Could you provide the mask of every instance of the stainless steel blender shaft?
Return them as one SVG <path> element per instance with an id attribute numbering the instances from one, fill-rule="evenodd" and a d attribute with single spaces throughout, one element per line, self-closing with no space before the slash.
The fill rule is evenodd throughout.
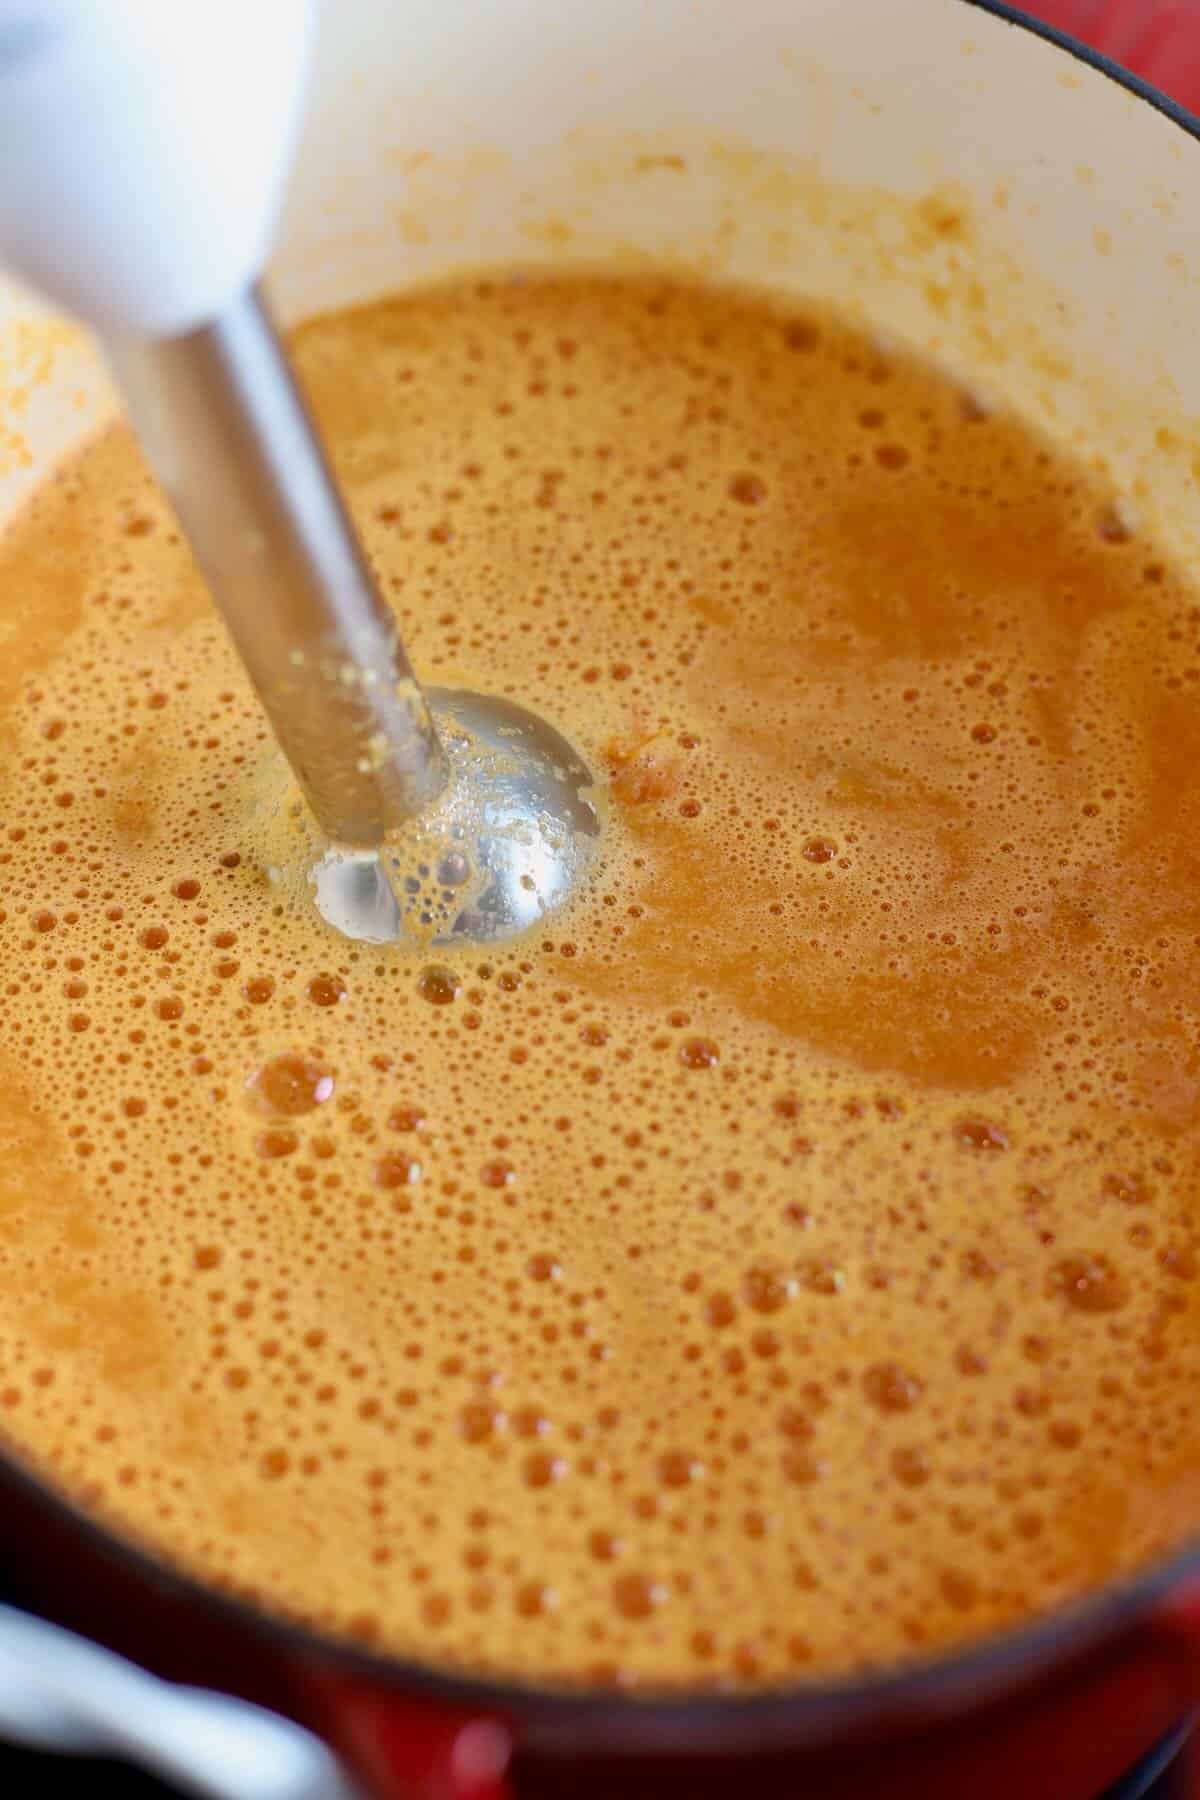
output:
<path id="1" fill-rule="evenodd" d="M 110 361 L 148 456 L 175 509 L 289 763 L 326 835 L 335 843 L 368 849 L 428 804 L 443 787 L 447 771 L 435 728 L 390 614 L 377 589 L 260 292 L 251 288 L 209 325 L 175 338 L 109 344 Z"/>

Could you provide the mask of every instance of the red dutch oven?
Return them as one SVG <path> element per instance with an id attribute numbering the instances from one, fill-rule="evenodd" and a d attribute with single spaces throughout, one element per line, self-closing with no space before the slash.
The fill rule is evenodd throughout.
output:
<path id="1" fill-rule="evenodd" d="M 275 278 L 281 304 L 295 314 L 465 264 L 649 254 L 838 300 L 943 359 L 1068 440 L 1104 445 L 1113 473 L 1160 496 L 1174 549 L 1196 554 L 1194 477 L 1176 450 L 1200 404 L 1200 232 L 1200 124 L 1180 106 L 1200 99 L 1200 6 L 1042 0 L 1043 23 L 985 0 L 601 0 L 579 10 L 548 0 L 417 0 L 396 9 L 347 0 L 326 10 L 313 115 Z M 627 1799 L 734 1794 L 944 1800 L 1092 1800 L 1200 1701 L 1200 1538 L 1174 1558 L 1003 1637 L 891 1672 L 754 1694 L 654 1698 L 478 1681 L 307 1633 L 206 1588 L 86 1518 L 13 1456 L 0 1457 L 4 1539 L 19 1549 L 19 1598 L 171 1679 L 223 1689 L 299 1719 L 327 1740 L 366 1789 L 386 1800 Z M 61 398 L 84 350 L 63 350 L 25 419 L 34 465 L 0 491 L 6 503 L 78 432 L 78 406 Z M 951 245 L 919 227 L 933 196 L 973 222 Z M 634 180 L 634 147 L 671 147 L 686 169 Z M 969 278 L 987 294 L 986 330 L 960 295 Z M 18 327 L 30 332 L 16 298 L 0 309 L 0 337 Z M 1187 1790 L 1200 1799 L 1200 1760 Z"/>

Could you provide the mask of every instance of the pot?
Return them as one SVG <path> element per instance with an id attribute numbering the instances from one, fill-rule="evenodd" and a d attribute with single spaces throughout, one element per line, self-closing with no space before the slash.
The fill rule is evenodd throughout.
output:
<path id="1" fill-rule="evenodd" d="M 345 0 L 324 9 L 314 98 L 271 285 L 289 318 L 478 264 L 658 263 L 825 299 L 952 367 L 981 394 L 999 393 L 1036 425 L 1103 463 L 1176 556 L 1200 551 L 1200 361 L 1195 342 L 1200 302 L 1200 125 L 1151 90 L 987 0 L 607 0 L 574 8 L 549 0 L 411 0 L 402 8 Z M 90 1522 L 11 1454 L 0 1459 L 6 1535 L 21 1546 L 21 1598 L 172 1679 L 221 1688 L 302 1721 L 329 1742 L 366 1789 L 394 1800 L 485 1800 L 727 1793 L 752 1780 L 756 1795 L 1007 1797 L 1018 1784 L 1024 1800 L 1088 1800 L 1200 1699 L 1200 1545 L 1055 1615 L 946 1659 L 769 1694 L 662 1700 L 548 1690 L 445 1675 L 305 1633 L 204 1588 Z M 94 351 L 80 336 L 7 287 L 0 291 L 0 513 L 114 404 Z M 1151 61 L 1163 44 L 1143 33 Z"/>

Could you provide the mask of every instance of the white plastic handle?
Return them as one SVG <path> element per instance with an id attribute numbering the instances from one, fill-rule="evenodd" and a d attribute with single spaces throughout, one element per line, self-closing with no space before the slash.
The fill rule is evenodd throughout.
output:
<path id="1" fill-rule="evenodd" d="M 268 254 L 296 135 L 312 39 L 313 0 L 0 0 L 0 260 L 57 304 L 110 336 L 172 336 L 209 321 L 259 274 Z"/>
<path id="2" fill-rule="evenodd" d="M 84 1639 L 15 1609 L 0 1605 L 0 1736 L 39 1750 L 115 1756 L 156 1773 L 182 1791 L 209 1800 L 354 1800 L 355 1792 L 328 1749 L 308 1731 L 278 1715 L 221 1693 L 169 1684 Z"/>

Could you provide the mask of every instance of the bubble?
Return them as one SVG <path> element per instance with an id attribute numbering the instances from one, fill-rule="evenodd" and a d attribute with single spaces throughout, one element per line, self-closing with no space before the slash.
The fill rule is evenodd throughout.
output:
<path id="1" fill-rule="evenodd" d="M 1126 1206 L 1143 1206 L 1149 1203 L 1152 1195 L 1146 1185 L 1137 1176 L 1115 1173 L 1107 1173 L 1102 1180 L 1102 1192 L 1105 1197 L 1117 1200 Z"/>
<path id="2" fill-rule="evenodd" d="M 868 1402 L 880 1412 L 887 1414 L 910 1411 L 917 1403 L 923 1391 L 923 1383 L 896 1362 L 882 1362 L 870 1365 L 864 1372 L 862 1383 L 863 1392 Z"/>
<path id="3" fill-rule="evenodd" d="M 746 1272 L 742 1285 L 742 1296 L 746 1304 L 758 1313 L 769 1315 L 778 1312 L 794 1297 L 798 1290 L 798 1283 L 795 1277 L 781 1270 L 765 1267 L 755 1267 Z"/>
<path id="4" fill-rule="evenodd" d="M 829 1296 L 840 1294 L 846 1286 L 846 1274 L 844 1270 L 828 1259 L 811 1260 L 803 1266 L 801 1277 L 804 1288 L 809 1292 Z"/>
<path id="5" fill-rule="evenodd" d="M 435 965 L 422 970 L 417 981 L 417 991 L 422 999 L 434 1006 L 444 1006 L 454 1002 L 462 984 L 454 971 L 439 965 Z"/>
<path id="6" fill-rule="evenodd" d="M 828 1462 L 810 1448 L 792 1446 L 785 1451 L 780 1461 L 781 1471 L 785 1480 L 792 1485 L 804 1487 L 810 1486 L 821 1480 L 828 1472 Z"/>
<path id="7" fill-rule="evenodd" d="M 685 1068 L 692 1070 L 702 1070 L 714 1067 L 720 1060 L 719 1046 L 711 1039 L 699 1037 L 685 1039 L 679 1048 L 679 1059 Z"/>
<path id="8" fill-rule="evenodd" d="M 435 1629 L 444 1626 L 450 1618 L 453 1610 L 452 1601 L 448 1595 L 441 1593 L 434 1593 L 426 1596 L 422 1603 L 422 1617 L 425 1624 Z"/>
<path id="9" fill-rule="evenodd" d="M 954 1608 L 961 1611 L 969 1610 L 977 1604 L 979 1597 L 978 1584 L 970 1575 L 960 1570 L 947 1568 L 942 1571 L 939 1584 L 943 1598 Z"/>
<path id="10" fill-rule="evenodd" d="M 801 853 L 806 861 L 818 865 L 830 862 L 837 854 L 837 844 L 827 837 L 815 836 L 807 839 L 802 846 Z"/>
<path id="11" fill-rule="evenodd" d="M 811 1439 L 815 1431 L 814 1420 L 809 1412 L 794 1406 L 787 1406 L 780 1412 L 777 1422 L 778 1428 L 782 1435 L 792 1440 L 805 1441 Z"/>
<path id="12" fill-rule="evenodd" d="M 709 1296 L 705 1303 L 704 1313 L 707 1322 L 718 1330 L 731 1324 L 737 1316 L 737 1308 L 732 1296 L 724 1292 L 718 1292 Z"/>
<path id="13" fill-rule="evenodd" d="M 923 1486 L 930 1480 L 932 1472 L 930 1461 L 923 1450 L 913 1447 L 900 1447 L 892 1452 L 889 1465 L 896 1480 L 904 1486 L 914 1488 Z"/>
<path id="14" fill-rule="evenodd" d="M 470 1402 L 462 1407 L 459 1414 L 459 1426 L 461 1434 L 468 1443 L 476 1444 L 488 1441 L 503 1424 L 503 1414 L 494 1406 L 486 1402 Z"/>
<path id="15" fill-rule="evenodd" d="M 374 1167 L 374 1181 L 379 1187 L 390 1190 L 413 1185 L 420 1181 L 422 1176 L 422 1165 L 419 1160 L 399 1152 L 388 1152 L 376 1160 Z"/>
<path id="16" fill-rule="evenodd" d="M 633 1622 L 649 1619 L 667 1600 L 667 1590 L 665 1584 L 642 1572 L 630 1571 L 616 1577 L 612 1586 L 612 1599 L 615 1610 L 623 1619 Z"/>
<path id="17" fill-rule="evenodd" d="M 516 1610 L 524 1618 L 535 1618 L 553 1610 L 557 1603 L 557 1596 L 554 1589 L 545 1583 L 534 1581 L 526 1581 L 519 1586 L 515 1599 Z"/>
<path id="18" fill-rule="evenodd" d="M 528 1487 L 536 1489 L 545 1488 L 562 1480 L 567 1472 L 567 1463 L 564 1457 L 547 1450 L 531 1451 L 525 1458 L 522 1465 L 524 1481 Z"/>
<path id="19" fill-rule="evenodd" d="M 1056 1263 L 1048 1279 L 1048 1290 L 1064 1299 L 1071 1308 L 1086 1313 L 1106 1313 L 1119 1310 L 1127 1303 L 1129 1296 L 1128 1284 L 1117 1268 L 1102 1254 L 1081 1253 L 1065 1257 Z"/>
<path id="20" fill-rule="evenodd" d="M 311 1112 L 331 1098 L 334 1091 L 334 1076 L 321 1063 L 293 1052 L 284 1052 L 268 1060 L 251 1076 L 248 1085 L 253 1096 L 265 1111 L 286 1117 L 300 1116 Z"/>
<path id="21" fill-rule="evenodd" d="M 516 1435 L 526 1439 L 546 1437 L 552 1429 L 552 1422 L 537 1405 L 527 1405 L 516 1408 L 511 1417 L 512 1427 Z"/>
<path id="22" fill-rule="evenodd" d="M 980 1118 L 966 1118 L 959 1121 L 954 1128 L 955 1139 L 964 1149 L 989 1154 L 1004 1151 L 1010 1147 L 1008 1133 L 998 1125 Z"/>
<path id="23" fill-rule="evenodd" d="M 526 1272 L 535 1282 L 548 1282 L 560 1279 L 563 1271 L 560 1263 L 552 1255 L 540 1253 L 528 1258 L 526 1265 Z"/>
<path id="24" fill-rule="evenodd" d="M 312 977 L 307 985 L 308 998 L 315 1004 L 322 1007 L 331 1007 L 336 1006 L 347 997 L 347 989 L 344 983 L 339 977 L 327 973 L 323 973 Z"/>
<path id="25" fill-rule="evenodd" d="M 658 1478 L 663 1485 L 672 1488 L 682 1488 L 701 1479 L 704 1471 L 701 1461 L 689 1453 L 681 1450 L 672 1450 L 660 1455 L 657 1464 Z"/>
<path id="26" fill-rule="evenodd" d="M 766 487 L 762 480 L 754 474 L 743 473 L 733 477 L 730 481 L 728 490 L 731 497 L 740 504 L 749 507 L 758 506 L 765 500 L 767 492 Z"/>
<path id="27" fill-rule="evenodd" d="M 255 1141 L 255 1147 L 260 1157 L 269 1160 L 279 1159 L 292 1155 L 299 1147 L 299 1138 L 297 1133 L 290 1129 L 279 1127 L 265 1130 L 259 1133 Z"/>
<path id="28" fill-rule="evenodd" d="M 783 337 L 786 348 L 792 352 L 811 353 L 817 349 L 821 341 L 821 333 L 816 324 L 806 320 L 794 320 L 785 327 Z"/>

